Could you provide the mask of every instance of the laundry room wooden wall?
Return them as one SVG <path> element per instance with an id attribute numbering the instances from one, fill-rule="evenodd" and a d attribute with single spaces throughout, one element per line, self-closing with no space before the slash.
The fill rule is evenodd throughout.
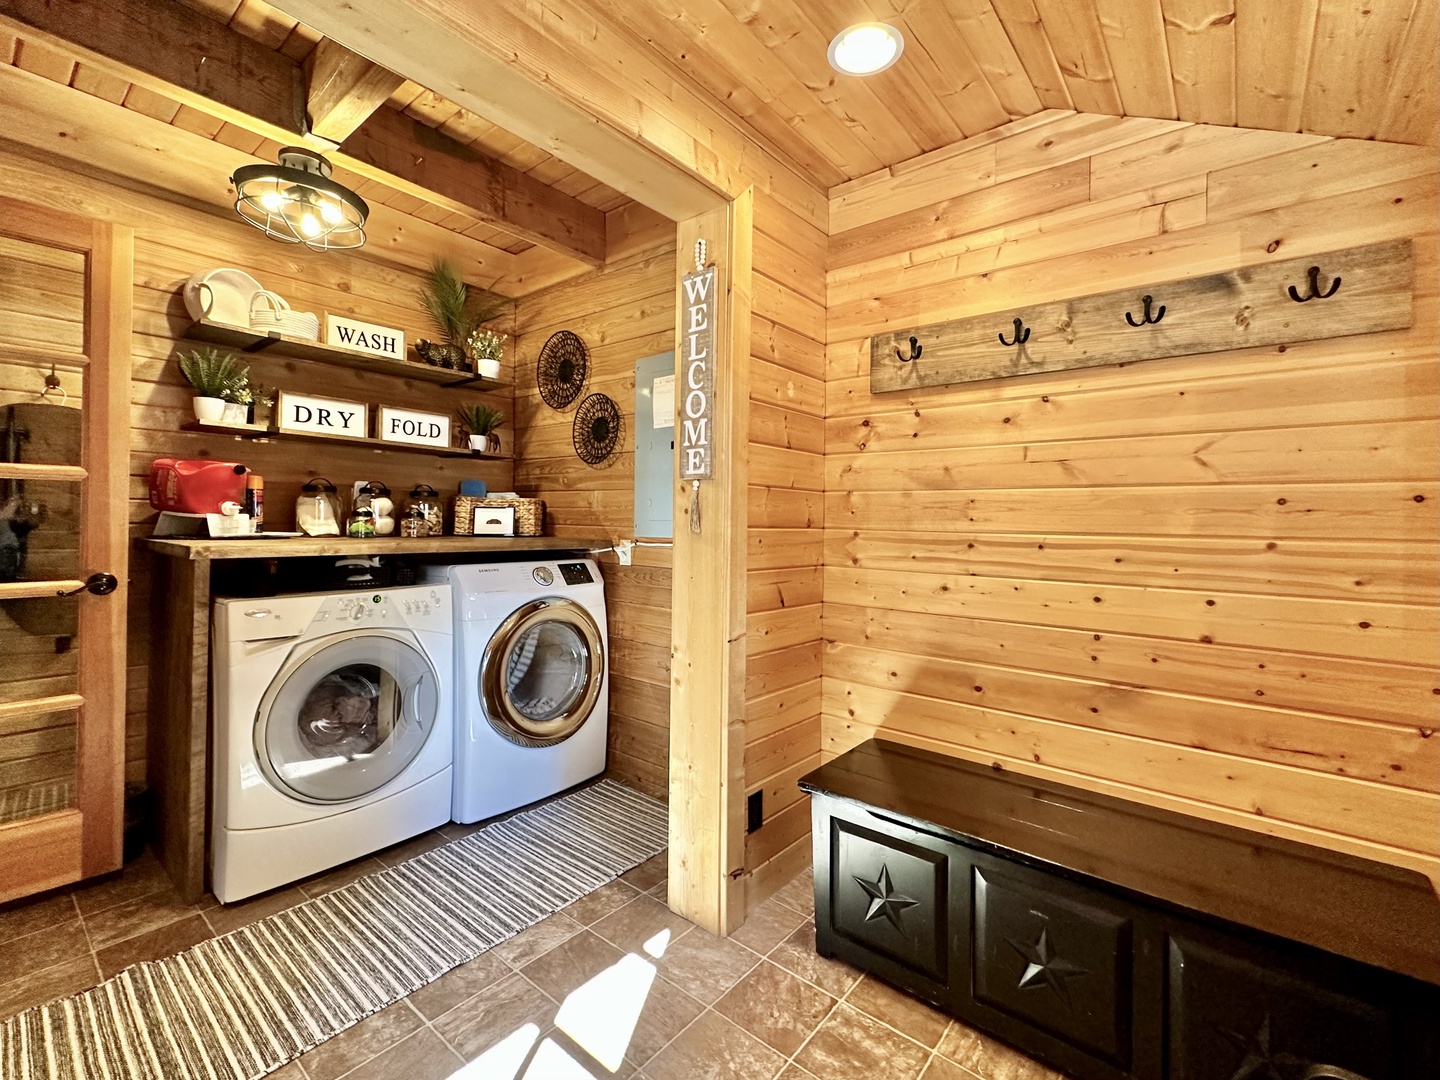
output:
<path id="1" fill-rule="evenodd" d="M 675 300 L 675 228 L 673 223 L 634 205 L 611 213 L 608 224 L 611 259 L 606 267 L 523 298 L 517 305 L 515 428 L 517 490 L 547 501 L 547 532 L 560 537 L 613 540 L 634 538 L 635 361 L 674 348 Z M 605 582 L 610 651 L 609 772 L 659 798 L 668 798 L 671 553 L 669 546 L 636 547 L 632 566 L 621 566 L 612 551 L 597 556 Z M 565 411 L 552 410 L 539 396 L 534 369 L 543 343 L 559 329 L 576 332 L 588 348 L 590 369 L 584 394 L 600 392 L 614 399 L 623 417 L 622 442 L 613 456 L 596 468 L 582 462 L 573 449 L 572 428 L 577 401 Z"/>
<path id="2" fill-rule="evenodd" d="M 294 442 L 258 443 L 179 431 L 180 425 L 193 420 L 189 390 L 175 363 L 175 355 L 196 345 L 181 337 L 189 321 L 177 290 L 197 270 L 221 266 L 242 268 L 304 310 L 331 311 L 402 328 L 413 338 L 426 332 L 415 297 L 421 274 L 360 254 L 319 254 L 277 244 L 241 222 L 131 189 L 99 170 L 77 170 L 0 143 L 0 195 L 43 201 L 70 213 L 118 222 L 135 228 L 135 267 L 130 494 L 130 533 L 138 540 L 149 535 L 155 513 L 149 508 L 146 483 L 151 460 L 162 455 L 242 461 L 266 478 L 268 521 L 289 528 L 300 484 L 311 475 L 324 475 L 342 487 L 357 479 L 381 479 L 402 499 L 411 485 L 422 481 L 451 494 L 462 477 L 479 476 L 498 490 L 514 484 L 510 462 L 480 462 Z M 251 358 L 252 375 L 264 384 L 375 403 L 382 400 L 406 407 L 449 413 L 463 402 L 484 401 L 511 414 L 510 391 L 482 395 L 439 390 L 433 385 L 291 360 Z M 126 778 L 144 780 L 151 626 L 151 557 L 138 541 L 132 548 L 127 660 Z"/>
<path id="3" fill-rule="evenodd" d="M 828 283 L 824 743 L 827 757 L 875 735 L 1436 873 L 1440 739 L 1435 737 L 1437 632 L 1437 161 L 1433 148 L 1079 115 L 1027 121 L 832 190 Z M 1220 271 L 1395 238 L 1413 238 L 1416 264 L 1412 330 L 871 396 L 868 334 L 992 312 L 1005 330 L 1007 308 Z"/>

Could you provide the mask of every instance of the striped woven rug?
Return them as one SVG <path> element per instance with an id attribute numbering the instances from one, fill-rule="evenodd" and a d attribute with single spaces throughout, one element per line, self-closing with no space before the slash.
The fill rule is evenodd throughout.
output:
<path id="1" fill-rule="evenodd" d="M 470 836 L 164 960 L 138 964 L 85 993 L 31 1009 L 5 1022 L 0 1031 L 0 1078 L 22 1080 L 254 1080 L 657 854 L 666 842 L 667 825 L 664 805 L 608 780 L 486 828 Z"/>

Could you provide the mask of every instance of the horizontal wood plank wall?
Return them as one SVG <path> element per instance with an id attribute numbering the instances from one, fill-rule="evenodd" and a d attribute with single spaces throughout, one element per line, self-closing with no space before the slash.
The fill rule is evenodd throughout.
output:
<path id="1" fill-rule="evenodd" d="M 517 305 L 516 484 L 520 493 L 541 497 L 547 502 L 547 533 L 580 538 L 634 538 L 635 361 L 674 348 L 675 230 L 673 224 L 629 236 L 612 231 L 611 250 L 625 253 L 617 263 L 522 299 Z M 598 555 L 605 581 L 610 650 L 609 773 L 659 798 L 668 798 L 671 557 L 669 547 L 636 547 L 633 565 L 623 568 L 612 552 Z M 540 400 L 534 368 L 541 348 L 554 332 L 566 329 L 576 332 L 588 346 L 590 371 L 584 393 L 605 393 L 617 403 L 623 416 L 622 444 L 610 460 L 593 469 L 578 458 L 571 442 L 575 405 L 559 413 Z"/>
<path id="2" fill-rule="evenodd" d="M 746 731 L 744 758 L 746 795 L 763 792 L 763 823 L 746 841 L 747 907 L 752 909 L 810 861 L 810 803 L 797 788 L 796 779 L 819 764 L 824 460 L 824 324 L 826 236 L 823 231 L 766 194 L 756 193 L 755 206 L 748 529 Z"/>
<path id="3" fill-rule="evenodd" d="M 1440 739 L 1435 737 L 1437 636 L 1437 164 L 1433 149 L 1082 115 L 926 159 L 835 189 L 829 266 L 826 400 L 823 745 L 827 759 L 873 734 L 1436 873 Z M 867 334 L 1398 238 L 1413 238 L 1417 266 L 1412 329 L 871 397 Z"/>
<path id="4" fill-rule="evenodd" d="M 510 462 L 474 462 L 416 454 L 283 441 L 260 443 L 179 431 L 180 424 L 192 421 L 191 393 L 174 360 L 195 345 L 181 337 L 189 322 L 178 290 L 195 271 L 219 266 L 244 269 L 299 310 L 338 313 L 403 329 L 411 340 L 428 333 L 415 298 L 421 275 L 378 262 L 364 253 L 316 253 L 271 241 L 238 220 L 137 191 L 104 173 L 59 168 L 24 151 L 0 145 L 0 194 L 20 199 L 36 198 L 70 212 L 130 225 L 136 233 L 130 473 L 130 525 L 136 540 L 149 535 L 155 515 L 148 505 L 147 483 L 150 462 L 161 455 L 241 461 L 266 478 L 266 525 L 283 530 L 293 526 L 295 498 L 307 477 L 323 474 L 344 490 L 356 479 L 378 479 L 389 485 L 399 504 L 415 483 L 428 483 L 444 494 L 453 494 L 461 477 L 478 476 L 499 490 L 514 484 Z M 450 414 L 462 403 L 484 401 L 510 415 L 513 395 L 508 389 L 485 395 L 441 390 L 430 384 L 292 360 L 249 357 L 253 378 L 268 386 Z M 151 555 L 138 543 L 132 552 L 127 665 L 127 778 L 143 781 L 151 626 Z M 502 379 L 513 378 L 508 357 Z"/>

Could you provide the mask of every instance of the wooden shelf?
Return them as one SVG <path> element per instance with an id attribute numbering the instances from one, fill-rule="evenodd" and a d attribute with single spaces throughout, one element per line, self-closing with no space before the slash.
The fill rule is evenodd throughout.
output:
<path id="1" fill-rule="evenodd" d="M 206 319 L 193 323 L 185 333 L 187 338 L 224 346 L 247 353 L 272 352 L 278 355 L 432 383 L 448 388 L 488 391 L 510 386 L 502 381 L 405 360 L 398 360 L 340 346 L 333 346 L 272 332 L 263 333 Z"/>
<path id="2" fill-rule="evenodd" d="M 278 431 L 259 425 L 233 425 L 194 422 L 181 425 L 184 431 L 209 434 L 228 435 L 238 439 L 248 439 L 266 441 L 274 439 L 318 442 L 334 445 L 338 444 L 376 451 L 391 451 L 483 460 L 509 460 L 506 455 L 493 454 L 452 447 L 431 447 L 386 441 L 370 438 L 359 438 L 300 432 Z"/>
<path id="3" fill-rule="evenodd" d="M 184 560 L 233 559 L 319 556 L 394 555 L 523 552 L 575 552 L 609 547 L 610 541 L 603 539 L 576 539 L 549 537 L 491 537 L 457 536 L 414 538 L 387 537 L 379 538 L 315 537 L 238 539 L 186 538 L 151 538 L 145 542 L 156 553 Z"/>

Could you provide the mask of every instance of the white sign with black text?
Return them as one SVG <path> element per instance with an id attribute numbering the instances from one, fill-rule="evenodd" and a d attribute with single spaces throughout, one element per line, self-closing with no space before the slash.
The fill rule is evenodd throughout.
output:
<path id="1" fill-rule="evenodd" d="M 384 406 L 379 406 L 376 433 L 382 441 L 426 446 L 449 447 L 451 438 L 450 421 L 448 415 L 414 411 Z"/>
<path id="2" fill-rule="evenodd" d="M 276 405 L 276 426 L 278 430 L 347 437 L 362 439 L 368 436 L 368 413 L 366 404 L 332 399 L 327 399 L 281 391 Z"/>
<path id="3" fill-rule="evenodd" d="M 687 480 L 711 478 L 713 465 L 713 438 L 711 409 L 714 390 L 714 321 L 716 310 L 716 277 L 715 266 L 683 275 L 683 328 L 684 344 L 681 351 L 679 398 L 681 427 L 680 477 Z"/>
<path id="4" fill-rule="evenodd" d="M 326 313 L 326 344 L 345 348 L 354 349 L 398 360 L 406 359 L 406 347 L 405 336 L 402 331 Z"/>

